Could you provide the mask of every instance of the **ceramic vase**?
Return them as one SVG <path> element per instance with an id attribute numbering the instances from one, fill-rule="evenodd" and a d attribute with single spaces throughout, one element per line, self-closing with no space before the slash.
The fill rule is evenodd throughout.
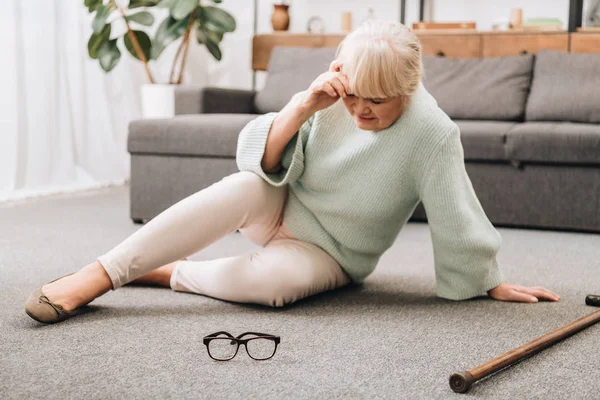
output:
<path id="1" fill-rule="evenodd" d="M 289 27 L 290 22 L 289 11 L 289 5 L 283 4 L 274 4 L 274 10 L 271 19 L 272 26 L 274 31 L 287 31 Z"/>

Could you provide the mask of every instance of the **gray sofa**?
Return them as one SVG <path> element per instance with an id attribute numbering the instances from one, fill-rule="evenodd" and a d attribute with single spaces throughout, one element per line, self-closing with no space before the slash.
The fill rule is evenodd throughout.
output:
<path id="1" fill-rule="evenodd" d="M 441 57 L 424 57 L 425 76 L 422 82 L 442 108 L 460 127 L 467 171 L 484 210 L 494 225 L 600 232 L 600 72 L 600 55 L 585 55 L 543 51 L 536 55 L 481 59 L 452 59 Z M 237 171 L 235 158 L 238 134 L 244 125 L 261 113 L 280 110 L 294 93 L 306 89 L 312 80 L 327 68 L 334 55 L 334 49 L 288 48 L 274 48 L 272 53 L 265 87 L 258 92 L 212 88 L 181 87 L 176 92 L 175 117 L 171 119 L 133 121 L 129 127 L 128 150 L 131 155 L 131 218 L 136 222 L 147 221 L 181 199 Z M 425 210 L 419 205 L 412 220 L 426 220 Z"/>

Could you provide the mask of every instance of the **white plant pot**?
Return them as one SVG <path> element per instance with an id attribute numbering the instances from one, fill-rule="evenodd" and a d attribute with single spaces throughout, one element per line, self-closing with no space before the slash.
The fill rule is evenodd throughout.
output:
<path id="1" fill-rule="evenodd" d="M 175 114 L 175 92 L 177 85 L 171 84 L 143 84 L 141 87 L 141 93 L 142 115 L 145 118 L 172 118 Z"/>

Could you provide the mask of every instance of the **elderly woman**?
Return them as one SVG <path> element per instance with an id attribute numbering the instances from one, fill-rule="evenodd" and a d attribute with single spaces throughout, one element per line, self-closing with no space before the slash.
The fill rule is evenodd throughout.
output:
<path id="1" fill-rule="evenodd" d="M 270 113 L 253 120 L 240 133 L 236 161 L 240 171 L 174 204 L 104 255 L 76 273 L 42 286 L 26 303 L 26 312 L 40 322 L 58 322 L 75 314 L 76 309 L 110 290 L 132 282 L 163 285 L 179 291 L 196 293 L 230 301 L 280 306 L 317 293 L 362 281 L 375 269 L 381 255 L 389 248 L 421 200 L 426 209 L 434 247 L 437 295 L 446 299 L 460 300 L 488 294 L 496 300 L 537 302 L 539 298 L 558 302 L 558 295 L 541 287 L 526 287 L 505 282 L 495 257 L 502 240 L 484 213 L 465 170 L 459 130 L 420 83 L 422 72 L 420 45 L 415 35 L 400 23 L 371 20 L 344 38 L 328 71 L 318 76 L 306 91 L 296 94 L 280 113 Z M 188 261 L 183 259 L 236 230 L 262 247 L 258 252 L 207 261 Z"/>

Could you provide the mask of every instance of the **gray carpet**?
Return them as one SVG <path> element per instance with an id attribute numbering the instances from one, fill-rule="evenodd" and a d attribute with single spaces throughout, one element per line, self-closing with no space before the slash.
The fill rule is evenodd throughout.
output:
<path id="1" fill-rule="evenodd" d="M 499 302 L 484 298 L 456 303 L 436 298 L 431 244 L 427 224 L 408 224 L 393 246 L 383 257 L 376 272 L 363 285 L 313 297 L 282 309 L 236 304 L 160 288 L 126 287 L 94 301 L 86 314 L 57 325 L 43 326 L 30 319 L 23 311 L 24 301 L 39 285 L 88 263 L 139 228 L 128 219 L 128 187 L 120 187 L 82 194 L 29 201 L 25 204 L 0 206 L 0 335 L 0 398 L 115 399 L 169 398 L 246 399 L 362 398 L 411 399 L 483 398 L 488 399 L 525 398 L 598 399 L 600 394 L 600 323 L 541 353 L 478 384 L 466 395 L 453 394 L 448 385 L 449 374 L 473 367 L 594 310 L 583 303 L 586 293 L 600 293 L 600 235 L 511 229 L 500 229 L 504 242 L 498 258 L 508 278 L 518 283 L 546 286 L 563 296 L 559 303 L 520 304 Z M 281 335 L 282 341 L 275 358 L 262 362 L 252 361 L 242 349 L 233 361 L 219 363 L 209 359 L 201 337 L 223 329 L 235 334 L 251 330 Z M 194 255 L 192 259 L 203 260 L 243 253 L 258 248 L 236 232 Z"/>

